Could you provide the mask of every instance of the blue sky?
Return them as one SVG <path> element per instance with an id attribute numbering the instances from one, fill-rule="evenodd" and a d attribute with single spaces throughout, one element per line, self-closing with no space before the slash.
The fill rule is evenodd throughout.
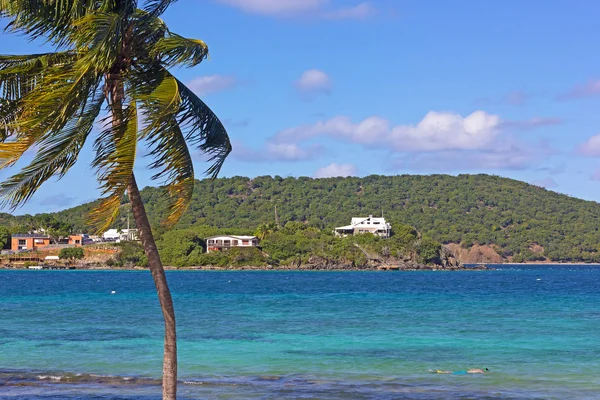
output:
<path id="1" fill-rule="evenodd" d="M 379 0 L 179 0 L 163 17 L 174 32 L 206 41 L 210 49 L 210 59 L 194 68 L 174 71 L 223 119 L 235 147 L 219 176 L 365 176 L 371 174 L 487 173 L 518 179 L 579 198 L 600 201 L 600 54 L 597 50 L 600 34 L 597 25 L 600 3 L 595 1 L 518 1 L 488 2 L 465 0 L 455 2 Z M 29 203 L 15 212 L 21 214 L 64 209 L 98 197 L 94 172 L 88 167 L 92 154 L 90 145 L 81 154 L 79 163 L 62 180 L 47 182 Z M 40 47 L 18 36 L 1 33 L 0 54 L 38 53 Z M 151 185 L 145 159 L 141 157 L 135 169 L 141 186 Z M 199 179 L 206 167 L 201 154 L 196 154 L 196 172 Z M 13 171 L 0 171 L 0 180 Z"/>

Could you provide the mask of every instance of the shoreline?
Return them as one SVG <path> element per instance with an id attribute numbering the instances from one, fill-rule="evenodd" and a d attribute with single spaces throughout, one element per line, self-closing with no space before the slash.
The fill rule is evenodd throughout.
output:
<path id="1" fill-rule="evenodd" d="M 559 267 L 578 266 L 600 266 L 600 263 L 568 262 L 570 263 L 536 262 L 513 263 L 507 262 L 505 263 L 466 263 L 461 267 L 449 267 L 426 265 L 419 265 L 408 267 L 404 267 L 391 265 L 372 267 L 320 267 L 312 266 L 308 267 L 288 266 L 272 267 L 274 266 L 245 266 L 227 267 L 205 266 L 189 266 L 185 267 L 163 266 L 166 271 L 220 271 L 224 272 L 241 271 L 280 271 L 307 272 L 312 271 L 316 272 L 321 271 L 340 272 L 351 271 L 356 272 L 360 271 L 369 272 L 391 272 L 426 271 L 471 271 L 494 270 L 496 266 L 507 266 L 511 265 L 520 266 L 555 266 Z M 57 270 L 98 271 L 148 271 L 148 267 L 139 267 L 119 268 L 104 266 L 75 266 L 75 269 L 59 269 Z M 8 267 L 5 265 L 0 265 L 0 270 L 34 270 L 23 267 Z M 45 270 L 56 270 L 50 268 Z"/>
<path id="2" fill-rule="evenodd" d="M 520 263 L 512 262 L 505 262 L 503 263 L 466 263 L 463 265 L 485 265 L 489 266 L 500 265 L 541 265 L 541 266 L 545 265 L 568 266 L 580 265 L 585 266 L 585 265 L 594 266 L 600 266 L 600 263 L 596 263 L 574 262 L 524 262 Z"/>

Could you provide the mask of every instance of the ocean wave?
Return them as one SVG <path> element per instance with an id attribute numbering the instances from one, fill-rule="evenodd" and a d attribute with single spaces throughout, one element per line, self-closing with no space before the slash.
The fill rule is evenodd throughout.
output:
<path id="1" fill-rule="evenodd" d="M 336 400 L 371 399 L 385 400 L 400 399 L 410 400 L 457 399 L 496 400 L 504 399 L 522 400 L 545 399 L 594 399 L 595 394 L 583 391 L 577 393 L 567 391 L 551 393 L 542 391 L 538 388 L 529 390 L 470 387 L 465 381 L 465 377 L 439 376 L 434 377 L 424 372 L 423 377 L 418 378 L 414 375 L 406 378 L 388 377 L 372 377 L 368 379 L 349 379 L 341 380 L 324 377 L 293 375 L 211 376 L 185 379 L 179 382 L 179 399 L 195 399 L 218 398 L 222 395 L 230 399 L 280 399 L 313 398 Z M 61 398 L 62 392 L 65 399 L 122 399 L 139 400 L 153 398 L 149 393 L 159 394 L 161 381 L 154 378 L 130 376 L 116 376 L 87 373 L 74 373 L 50 371 L 43 372 L 35 371 L 0 370 L 0 386 L 3 392 L 22 398 L 37 400 L 47 399 L 48 390 L 52 391 L 54 398 Z M 27 397 L 22 397 L 23 390 L 27 392 Z M 486 377 L 474 377 L 478 379 Z"/>

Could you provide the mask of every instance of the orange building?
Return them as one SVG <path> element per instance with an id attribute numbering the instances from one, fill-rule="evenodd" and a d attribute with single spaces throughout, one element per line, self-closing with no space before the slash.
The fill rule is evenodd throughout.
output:
<path id="1" fill-rule="evenodd" d="M 11 250 L 14 251 L 32 250 L 35 251 L 50 245 L 50 238 L 47 236 L 36 234 L 13 234 L 11 237 Z"/>
<path id="2" fill-rule="evenodd" d="M 81 246 L 84 244 L 84 239 L 83 235 L 70 235 L 68 240 L 68 244 L 70 245 Z"/>

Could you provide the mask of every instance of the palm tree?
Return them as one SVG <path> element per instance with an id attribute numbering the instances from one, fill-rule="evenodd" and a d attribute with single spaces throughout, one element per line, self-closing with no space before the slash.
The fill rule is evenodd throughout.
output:
<path id="1" fill-rule="evenodd" d="M 14 165 L 27 150 L 36 151 L 34 159 L 19 172 L 0 184 L 0 194 L 5 205 L 16 207 L 26 202 L 45 181 L 54 176 L 62 178 L 76 162 L 80 151 L 90 136 L 95 136 L 93 146 L 95 157 L 90 163 L 96 171 L 102 194 L 101 203 L 91 212 L 91 221 L 98 231 L 106 230 L 118 214 L 121 197 L 127 193 L 156 288 L 165 322 L 163 377 L 163 399 L 176 399 L 177 364 L 175 314 L 169 288 L 133 172 L 137 143 L 141 142 L 148 146 L 156 179 L 164 183 L 169 196 L 170 213 L 164 224 L 173 225 L 185 211 L 191 199 L 194 183 L 193 167 L 188 145 L 193 145 L 209 155 L 211 163 L 205 174 L 215 178 L 231 148 L 228 135 L 219 119 L 191 90 L 168 71 L 173 66 L 195 66 L 208 56 L 208 48 L 202 40 L 188 39 L 171 32 L 159 17 L 174 0 L 148 0 L 139 6 L 137 0 L 0 0 L 0 16 L 9 18 L 8 31 L 23 33 L 32 39 L 43 38 L 55 46 L 56 52 L 26 55 L 0 56 L 0 168 Z M 102 130 L 95 134 L 94 126 L 99 120 Z M 99 118 L 104 106 L 108 117 Z"/>

